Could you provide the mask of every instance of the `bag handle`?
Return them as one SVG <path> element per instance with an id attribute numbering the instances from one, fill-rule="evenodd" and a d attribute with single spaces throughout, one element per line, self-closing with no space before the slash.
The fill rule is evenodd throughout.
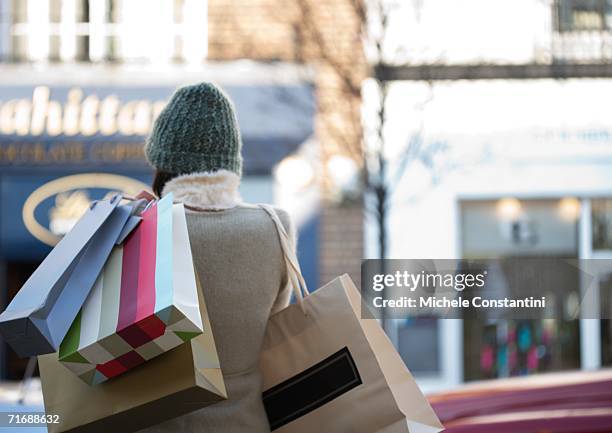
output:
<path id="1" fill-rule="evenodd" d="M 284 258 L 287 268 L 287 284 L 291 284 L 293 292 L 296 298 L 297 303 L 306 315 L 305 308 L 303 302 L 304 297 L 308 296 L 309 292 L 305 280 L 302 275 L 300 266 L 295 251 L 295 247 L 276 212 L 272 206 L 265 204 L 258 204 L 257 206 L 264 210 L 270 217 L 274 223 L 278 234 Z"/>
<path id="2" fill-rule="evenodd" d="M 296 298 L 296 301 L 303 313 L 306 314 L 305 308 L 303 302 L 304 297 L 310 295 L 307 286 L 302 274 L 298 259 L 295 253 L 295 248 L 281 221 L 273 207 L 267 204 L 260 204 L 254 205 L 243 203 L 242 206 L 253 208 L 261 208 L 268 214 L 274 223 L 278 234 L 284 260 L 286 265 L 287 279 L 287 284 L 292 285 L 292 290 Z M 196 211 L 202 211 L 205 209 L 185 205 L 186 208 Z M 135 198 L 127 196 L 122 197 L 128 200 L 136 200 Z"/>

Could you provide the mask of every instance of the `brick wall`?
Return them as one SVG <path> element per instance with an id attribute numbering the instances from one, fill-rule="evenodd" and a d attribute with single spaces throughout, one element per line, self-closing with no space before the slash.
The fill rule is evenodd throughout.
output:
<path id="1" fill-rule="evenodd" d="M 280 60 L 308 64 L 314 68 L 317 105 L 315 132 L 321 147 L 321 156 L 325 161 L 331 154 L 342 153 L 360 161 L 361 126 L 360 117 L 361 109 L 360 84 L 366 73 L 360 35 L 360 18 L 352 0 L 208 0 L 209 36 L 209 60 L 230 60 L 242 58 L 264 61 Z M 326 199 L 322 206 L 320 258 L 320 279 L 322 283 L 347 271 L 358 283 L 360 274 L 359 269 L 363 248 L 363 224 L 362 207 L 358 205 L 337 205 Z M 325 196 L 329 186 L 327 175 L 321 178 L 321 188 Z"/>
<path id="2" fill-rule="evenodd" d="M 322 220 L 320 236 L 321 247 L 320 254 L 320 283 L 324 284 L 341 274 L 348 273 L 353 279 L 356 285 L 360 285 L 360 269 L 363 246 L 363 214 L 361 204 L 351 203 L 342 206 L 324 205 L 321 218 Z"/>
<path id="3" fill-rule="evenodd" d="M 294 61 L 298 59 L 300 54 L 297 50 L 299 34 L 297 30 L 297 9 L 292 0 L 283 1 L 279 0 L 208 0 L 208 58 L 215 60 L 230 60 L 244 58 L 266 61 L 277 60 Z"/>

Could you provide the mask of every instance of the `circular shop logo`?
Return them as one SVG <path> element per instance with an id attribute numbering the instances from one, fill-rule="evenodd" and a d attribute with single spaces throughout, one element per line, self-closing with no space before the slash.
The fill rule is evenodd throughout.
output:
<path id="1" fill-rule="evenodd" d="M 23 222 L 28 231 L 35 237 L 47 245 L 53 246 L 57 244 L 64 234 L 70 230 L 87 209 L 92 201 L 89 196 L 88 189 L 99 189 L 108 190 L 107 197 L 119 192 L 129 195 L 134 195 L 143 190 L 150 190 L 149 186 L 137 180 L 124 176 L 105 173 L 85 173 L 58 178 L 41 186 L 31 193 L 25 202 L 22 211 Z M 36 218 L 35 214 L 37 207 L 45 200 L 54 197 L 55 201 L 49 212 L 49 228 L 44 227 Z"/>

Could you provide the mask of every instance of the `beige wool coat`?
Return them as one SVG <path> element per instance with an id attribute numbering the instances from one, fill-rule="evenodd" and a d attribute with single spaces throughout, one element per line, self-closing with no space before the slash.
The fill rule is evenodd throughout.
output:
<path id="1" fill-rule="evenodd" d="M 286 271 L 278 236 L 274 223 L 264 210 L 241 203 L 238 193 L 239 176 L 224 170 L 213 173 L 199 173 L 181 176 L 170 181 L 165 186 L 163 195 L 172 192 L 175 200 L 204 210 L 186 210 L 189 235 L 196 271 L 199 276 L 215 339 L 228 395 L 228 400 L 140 431 L 150 433 L 261 433 L 270 431 L 261 398 L 261 376 L 259 370 L 259 357 L 268 318 L 274 312 L 285 307 L 289 302 L 290 293 L 286 283 Z M 295 243 L 295 235 L 287 214 L 278 209 L 279 217 Z"/>

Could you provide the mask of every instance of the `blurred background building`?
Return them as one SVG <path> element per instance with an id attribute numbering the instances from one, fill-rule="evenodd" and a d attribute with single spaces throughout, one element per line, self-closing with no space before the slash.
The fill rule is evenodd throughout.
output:
<path id="1" fill-rule="evenodd" d="M 365 106 L 371 105 L 370 113 L 379 112 L 379 86 L 386 86 L 385 157 L 389 163 L 388 170 L 400 176 L 390 201 L 387 220 L 390 258 L 560 257 L 609 259 L 611 255 L 612 151 L 612 122 L 608 112 L 608 100 L 612 97 L 610 29 L 612 22 L 612 3 L 604 0 L 569 0 L 455 1 L 433 0 L 396 3 L 387 21 L 385 44 L 377 82 L 365 85 Z M 595 369 L 610 365 L 610 324 L 608 320 L 571 320 L 573 307 L 582 294 L 578 277 L 549 290 L 557 295 L 553 306 L 564 312 L 560 320 L 510 321 L 466 316 L 463 320 L 424 319 L 394 322 L 388 330 L 406 361 L 427 391 L 445 389 L 466 381 L 578 369 Z M 602 311 L 608 310 L 611 269 L 601 268 L 595 276 Z M 377 224 L 370 224 L 366 238 L 367 256 L 377 257 Z M 503 283 L 505 270 L 497 269 L 494 276 Z"/>
<path id="2" fill-rule="evenodd" d="M 249 201 L 271 201 L 289 209 L 300 226 L 299 254 L 311 288 L 347 271 L 358 281 L 361 257 L 425 258 L 550 257 L 612 258 L 612 124 L 607 111 L 612 95 L 612 4 L 606 0 L 327 0 L 0 0 L 0 297 L 4 305 L 91 199 L 102 197 L 111 189 L 134 193 L 148 185 L 152 173 L 142 157 L 142 144 L 156 115 L 177 85 L 206 80 L 218 82 L 235 101 L 244 139 L 245 175 L 241 193 Z M 608 320 L 545 320 L 514 323 L 466 317 L 462 320 L 422 319 L 387 323 L 388 333 L 426 392 L 448 388 L 464 381 L 576 369 L 595 369 L 612 363 L 611 329 Z M 26 366 L 5 347 L 0 362 L 2 379 L 20 379 Z M 610 274 L 605 269 L 597 277 L 603 294 L 611 283 Z M 567 292 L 579 294 L 579 282 L 567 281 Z M 610 308 L 610 298 L 601 297 L 602 308 Z M 558 299 L 561 307 L 573 297 Z"/>
<path id="3" fill-rule="evenodd" d="M 333 77 L 324 79 L 303 40 L 298 4 L 280 8 L 275 1 L 178 0 L 0 0 L 0 304 L 6 304 L 58 239 L 73 225 L 90 201 L 117 190 L 133 195 L 148 186 L 153 173 L 143 158 L 142 147 L 153 121 L 177 86 L 208 80 L 220 84 L 235 102 L 244 143 L 244 179 L 240 188 L 244 199 L 253 202 L 274 202 L 290 210 L 299 228 L 299 254 L 309 286 L 348 269 L 358 278 L 362 246 L 362 222 L 360 206 L 327 209 L 320 201 L 322 115 L 314 101 L 327 99 L 334 125 L 340 127 L 347 115 L 341 112 L 343 103 L 335 103 Z M 2 343 L 0 358 L 0 378 L 20 379 L 26 366 Z M 334 15 L 326 17 L 326 33 L 337 29 Z M 353 98 L 353 108 L 358 122 L 359 98 Z M 342 137 L 360 134 L 346 127 Z M 342 160 L 337 175 L 346 171 L 346 160 Z"/>

